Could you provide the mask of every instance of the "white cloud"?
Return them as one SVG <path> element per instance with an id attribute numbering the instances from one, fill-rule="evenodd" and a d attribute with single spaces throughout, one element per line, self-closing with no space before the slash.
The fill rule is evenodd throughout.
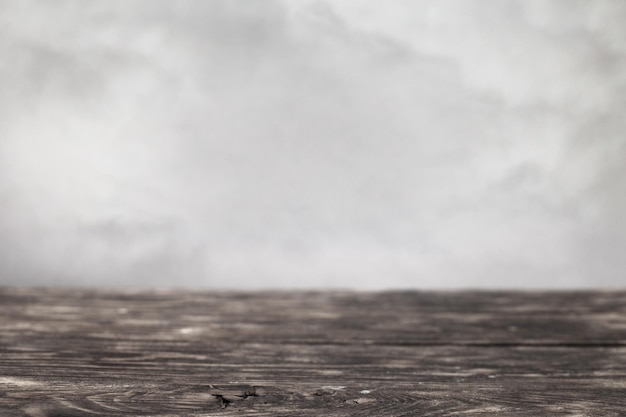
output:
<path id="1" fill-rule="evenodd" d="M 7 116 L 0 128 L 0 160 L 2 281 L 16 281 L 256 287 L 269 286 L 353 286 L 357 287 L 606 285 L 620 283 L 618 249 L 626 244 L 612 226 L 624 206 L 620 159 L 625 65 L 624 31 L 615 16 L 625 12 L 615 0 L 580 8 L 557 2 L 477 2 L 422 1 L 412 9 L 399 2 L 267 2 L 242 5 L 231 2 L 69 2 L 64 9 L 37 2 L 2 3 L 1 75 L 9 87 L 0 91 L 0 110 Z"/>

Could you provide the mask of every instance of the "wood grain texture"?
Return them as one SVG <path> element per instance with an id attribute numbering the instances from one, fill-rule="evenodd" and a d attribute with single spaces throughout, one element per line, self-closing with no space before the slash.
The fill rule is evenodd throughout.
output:
<path id="1" fill-rule="evenodd" d="M 246 292 L 132 291 L 57 289 L 0 288 L 0 417 L 159 416 L 401 416 L 626 416 L 626 291 L 586 292 L 394 292 L 372 293 L 334 292 Z"/>

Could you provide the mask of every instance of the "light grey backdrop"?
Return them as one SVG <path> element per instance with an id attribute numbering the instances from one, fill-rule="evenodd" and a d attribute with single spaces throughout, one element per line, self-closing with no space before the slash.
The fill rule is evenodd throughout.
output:
<path id="1" fill-rule="evenodd" d="M 461 0 L 209 1 L 152 0 L 0 1 L 0 284 L 175 286 L 250 288 L 283 287 L 420 288 L 447 287 L 620 287 L 626 284 L 626 1 Z"/>

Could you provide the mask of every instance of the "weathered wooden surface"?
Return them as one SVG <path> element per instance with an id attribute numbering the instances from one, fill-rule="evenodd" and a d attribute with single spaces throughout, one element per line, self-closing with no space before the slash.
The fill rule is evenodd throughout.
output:
<path id="1" fill-rule="evenodd" d="M 165 416 L 479 416 L 626 416 L 626 292 L 519 293 L 507 292 L 392 292 L 383 293 L 305 292 L 212 293 L 208 292 L 150 292 L 0 288 L 0 417 Z"/>

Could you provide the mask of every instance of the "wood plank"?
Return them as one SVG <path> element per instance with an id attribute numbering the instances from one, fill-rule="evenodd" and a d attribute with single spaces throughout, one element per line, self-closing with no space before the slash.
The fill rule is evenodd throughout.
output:
<path id="1" fill-rule="evenodd" d="M 53 355 L 19 352 L 2 353 L 0 409 L 24 416 L 153 415 L 238 415 L 243 412 L 256 415 L 318 415 L 345 416 L 354 414 L 384 416 L 413 415 L 445 416 L 462 412 L 466 415 L 578 415 L 617 416 L 626 412 L 626 348 L 478 347 L 304 346 L 219 346 L 217 350 L 184 354 L 169 346 L 153 348 L 150 352 L 129 350 L 125 355 L 101 348 L 96 351 L 76 352 L 71 349 Z"/>
<path id="2" fill-rule="evenodd" d="M 207 338 L 218 341 L 272 343 L 345 344 L 356 343 L 407 345 L 434 344 L 533 344 L 537 345 L 590 344 L 605 346 L 624 345 L 626 340 L 626 292 L 565 292 L 561 293 L 459 292 L 332 293 L 318 292 L 213 293 L 207 292 L 129 292 L 74 290 L 0 289 L 0 323 L 3 339 L 17 333 L 22 340 L 53 338 L 61 331 L 68 338 L 105 340 L 122 336 L 134 339 L 165 340 L 190 337 Z"/>
<path id="3" fill-rule="evenodd" d="M 625 292 L 529 293 L 499 292 L 393 293 L 307 292 L 227 293 L 172 291 L 149 292 L 91 290 L 2 288 L 0 292 L 0 416 L 16 417 L 157 416 L 355 416 L 488 416 L 626 416 Z"/>

